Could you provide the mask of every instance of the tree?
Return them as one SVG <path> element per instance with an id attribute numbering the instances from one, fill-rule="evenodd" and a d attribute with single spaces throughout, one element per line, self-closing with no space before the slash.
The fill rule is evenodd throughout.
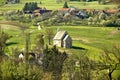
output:
<path id="1" fill-rule="evenodd" d="M 112 80 L 112 73 L 116 70 L 120 70 L 120 46 L 118 45 L 114 46 L 113 46 L 112 50 L 104 49 L 104 53 L 101 57 L 102 61 L 103 59 L 104 64 L 108 64 L 102 69 L 108 69 L 108 74 L 109 80 Z M 112 54 L 113 57 L 111 57 Z"/>
<path id="2" fill-rule="evenodd" d="M 51 44 L 51 40 L 53 37 L 53 30 L 49 28 L 45 29 L 45 36 L 48 40 L 49 46 Z"/>
<path id="3" fill-rule="evenodd" d="M 23 10 L 25 13 L 32 13 L 35 9 L 39 8 L 38 7 L 36 2 L 28 2 L 30 3 L 25 3 Z"/>
<path id="4" fill-rule="evenodd" d="M 39 52 L 43 53 L 44 45 L 44 40 L 43 36 L 45 35 L 39 34 L 38 34 L 35 39 L 35 51 L 37 51 L 37 53 L 41 53 Z"/>
<path id="5" fill-rule="evenodd" d="M 56 46 L 51 47 L 53 48 L 48 48 L 47 44 L 46 47 L 43 52 L 44 55 L 43 60 L 43 71 L 46 73 L 51 73 L 52 77 L 53 75 L 52 80 L 61 80 L 62 76 L 61 77 L 62 73 L 62 70 L 64 61 L 66 60 L 67 56 L 66 52 L 62 52 L 58 51 L 58 48 L 57 50 Z M 49 80 L 51 80 L 50 78 Z"/>
<path id="6" fill-rule="evenodd" d="M 87 57 L 87 55 L 83 52 L 84 53 L 79 53 L 79 55 L 74 55 L 76 54 L 72 55 L 74 54 L 69 55 L 69 56 L 66 60 L 64 66 L 64 70 L 67 75 L 68 73 L 68 75 L 67 79 L 70 80 L 91 80 L 90 76 L 92 75 L 91 72 L 91 64 L 93 64 L 91 60 Z"/>
<path id="7" fill-rule="evenodd" d="M 11 38 L 12 36 L 9 35 L 1 30 L 1 27 L 0 30 L 0 56 L 4 55 L 5 53 L 6 44 L 7 40 Z"/>
<path id="8" fill-rule="evenodd" d="M 25 42 L 26 42 L 24 55 L 25 57 L 24 56 L 25 63 L 28 63 L 29 49 L 30 37 L 30 33 L 26 33 L 25 35 L 26 39 L 25 37 Z"/>
<path id="9" fill-rule="evenodd" d="M 63 19 L 65 23 L 65 26 L 69 21 L 71 24 L 71 19 L 72 21 L 71 17 L 72 17 L 70 13 L 66 13 L 63 18 Z"/>
<path id="10" fill-rule="evenodd" d="M 64 2 L 63 8 L 69 8 L 67 2 L 65 0 L 65 4 Z"/>

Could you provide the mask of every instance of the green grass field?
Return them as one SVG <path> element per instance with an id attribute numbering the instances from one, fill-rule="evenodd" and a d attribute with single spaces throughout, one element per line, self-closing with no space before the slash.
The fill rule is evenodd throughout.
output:
<path id="1" fill-rule="evenodd" d="M 89 57 L 91 57 L 91 59 L 95 56 L 99 56 L 100 54 L 98 53 L 101 53 L 103 48 L 106 48 L 111 49 L 113 45 L 117 45 L 119 44 L 120 46 L 120 31 L 117 30 L 117 28 L 100 27 L 93 27 L 77 26 L 60 26 L 59 28 L 62 30 L 66 30 L 70 35 L 71 36 L 73 41 L 73 45 L 74 47 L 83 48 L 87 50 Z M 13 38 L 12 38 L 7 42 L 10 43 L 14 43 L 16 44 L 12 44 L 8 46 L 9 48 L 14 47 L 23 48 L 25 45 L 25 39 L 24 41 L 23 37 L 24 39 L 23 34 L 20 30 L 14 30 L 10 29 L 12 30 L 7 29 L 7 30 L 5 29 L 4 31 L 9 34 L 13 36 Z M 36 35 L 40 33 L 43 33 L 43 31 L 40 31 L 36 29 L 38 28 L 34 26 L 32 27 L 28 30 L 26 30 L 32 32 L 31 37 L 31 44 L 30 42 L 31 48 L 34 44 L 35 40 L 34 40 Z M 74 50 L 77 54 L 78 53 L 82 50 L 81 49 L 77 49 L 73 48 L 66 51 L 71 52 L 71 50 L 74 54 Z M 53 27 L 49 27 L 47 28 L 52 28 L 54 30 L 54 34 L 55 34 L 58 27 L 59 26 L 51 26 Z M 48 43 L 46 39 L 45 41 L 46 45 Z"/>
<path id="2" fill-rule="evenodd" d="M 47 8 L 48 9 L 54 10 L 58 10 L 58 9 L 63 7 L 64 2 L 58 4 L 54 1 L 56 0 L 52 1 L 54 0 L 46 0 L 42 1 L 42 3 L 41 5 L 39 0 L 33 0 L 35 1 L 31 0 L 21 0 L 20 4 L 8 4 L 1 6 L 0 5 L 0 10 L 22 10 L 22 8 L 23 8 L 25 3 L 28 2 L 37 2 L 38 4 L 38 6 L 42 7 L 43 6 Z M 92 9 L 103 9 L 112 8 L 116 8 L 116 6 L 117 5 L 113 4 L 99 5 L 98 2 L 94 1 L 96 2 L 85 2 L 87 3 L 83 2 L 85 3 L 81 2 L 77 2 L 73 1 L 75 2 L 68 2 L 68 5 L 71 6 L 78 7 L 76 8 L 83 9 L 87 9 L 85 8 Z"/>

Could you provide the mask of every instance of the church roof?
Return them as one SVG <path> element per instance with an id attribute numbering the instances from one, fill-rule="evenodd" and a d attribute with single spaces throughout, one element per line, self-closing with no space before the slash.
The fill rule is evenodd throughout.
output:
<path id="1" fill-rule="evenodd" d="M 63 38 L 65 34 L 66 36 L 67 32 L 65 31 L 58 31 L 55 36 L 54 39 L 55 41 L 55 39 L 59 40 Z"/>

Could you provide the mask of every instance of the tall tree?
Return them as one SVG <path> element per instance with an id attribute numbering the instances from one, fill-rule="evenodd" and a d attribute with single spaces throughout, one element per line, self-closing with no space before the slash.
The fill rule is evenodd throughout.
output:
<path id="1" fill-rule="evenodd" d="M 48 40 L 49 46 L 51 43 L 51 41 L 53 37 L 53 30 L 49 28 L 45 29 L 45 36 Z"/>
<path id="2" fill-rule="evenodd" d="M 69 8 L 67 2 L 65 0 L 65 4 L 64 2 L 63 8 Z"/>
<path id="3" fill-rule="evenodd" d="M 64 61 L 66 60 L 67 56 L 66 52 L 62 52 L 58 51 L 58 50 L 55 45 L 53 48 L 48 48 L 48 46 L 46 46 L 46 49 L 45 47 L 43 54 L 44 52 L 43 63 L 43 71 L 46 73 L 52 73 L 52 77 L 53 75 L 52 80 L 61 80 L 62 76 L 61 77 L 62 73 L 62 70 Z"/>
<path id="4" fill-rule="evenodd" d="M 65 62 L 64 66 L 65 64 L 63 71 L 64 69 L 65 73 L 67 73 L 68 74 L 67 79 L 70 80 L 91 80 L 90 75 L 91 77 L 91 70 L 90 66 L 92 65 L 89 65 L 93 63 L 92 62 L 87 56 L 85 53 L 79 53 L 79 55 L 74 55 L 76 54 L 72 55 L 74 54 L 69 55 L 69 56 Z"/>
<path id="5" fill-rule="evenodd" d="M 6 45 L 6 41 L 12 37 L 10 36 L 6 33 L 1 30 L 1 27 L 0 29 L 0 55 L 4 55 L 5 52 L 4 52 Z"/>
<path id="6" fill-rule="evenodd" d="M 35 49 L 37 53 L 43 53 L 44 45 L 44 39 L 42 34 L 38 34 L 35 39 Z"/>

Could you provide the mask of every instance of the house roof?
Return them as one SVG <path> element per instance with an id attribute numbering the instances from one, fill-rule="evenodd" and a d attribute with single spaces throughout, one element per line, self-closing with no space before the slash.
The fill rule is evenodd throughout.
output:
<path id="1" fill-rule="evenodd" d="M 67 32 L 65 31 L 58 31 L 55 36 L 54 39 L 55 41 L 55 39 L 59 40 L 63 38 L 66 33 L 67 35 Z"/>
<path id="2" fill-rule="evenodd" d="M 58 10 L 63 11 L 69 11 L 71 9 L 69 8 L 61 8 Z"/>
<path id="3" fill-rule="evenodd" d="M 70 36 L 68 35 L 67 34 L 63 40 L 64 41 Z"/>
<path id="4" fill-rule="evenodd" d="M 39 13 L 40 11 L 40 9 L 37 9 L 32 12 L 36 13 Z"/>
<path id="5" fill-rule="evenodd" d="M 34 13 L 35 16 L 41 16 L 41 14 L 39 13 Z"/>
<path id="6" fill-rule="evenodd" d="M 108 9 L 110 10 L 106 10 L 106 12 L 111 13 L 115 13 L 120 11 L 116 9 Z"/>

